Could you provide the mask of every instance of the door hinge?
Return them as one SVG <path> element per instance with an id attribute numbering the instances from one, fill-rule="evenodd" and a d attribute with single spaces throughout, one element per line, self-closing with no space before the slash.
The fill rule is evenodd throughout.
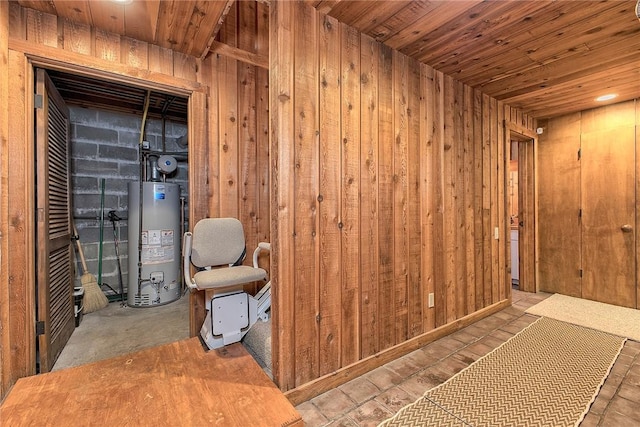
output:
<path id="1" fill-rule="evenodd" d="M 45 333 L 45 322 L 43 321 L 37 321 L 35 327 L 36 325 L 36 336 L 44 335 Z"/>
<path id="2" fill-rule="evenodd" d="M 39 109 L 43 108 L 43 96 L 40 94 L 34 94 L 34 108 Z"/>
<path id="3" fill-rule="evenodd" d="M 581 160 L 581 148 L 579 148 L 577 154 L 577 159 L 580 160 Z"/>

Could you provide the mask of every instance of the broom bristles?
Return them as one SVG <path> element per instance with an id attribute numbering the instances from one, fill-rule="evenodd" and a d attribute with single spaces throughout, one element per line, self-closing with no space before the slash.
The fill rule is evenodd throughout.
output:
<path id="1" fill-rule="evenodd" d="M 96 278 L 90 273 L 85 273 L 81 278 L 81 282 L 84 289 L 83 306 L 84 306 L 83 313 L 90 313 L 102 309 L 108 305 L 108 300 L 98 285 Z"/>

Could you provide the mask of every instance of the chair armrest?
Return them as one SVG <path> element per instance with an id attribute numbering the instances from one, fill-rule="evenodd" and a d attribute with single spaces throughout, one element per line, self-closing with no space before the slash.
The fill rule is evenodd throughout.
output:
<path id="1" fill-rule="evenodd" d="M 258 268 L 259 267 L 258 262 L 258 258 L 261 251 L 270 251 L 271 247 L 270 243 L 264 242 L 259 242 L 258 247 L 254 250 L 253 257 L 253 264 L 254 268 Z"/>
<path id="2" fill-rule="evenodd" d="M 197 288 L 196 284 L 192 280 L 190 273 L 190 259 L 192 247 L 192 232 L 185 232 L 183 238 L 183 271 L 185 283 L 188 288 L 193 290 Z"/>

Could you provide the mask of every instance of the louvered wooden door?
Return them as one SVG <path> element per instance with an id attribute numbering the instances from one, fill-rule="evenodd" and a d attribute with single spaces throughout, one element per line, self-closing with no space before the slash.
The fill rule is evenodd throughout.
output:
<path id="1" fill-rule="evenodd" d="M 71 239 L 71 225 L 70 156 L 69 113 L 66 105 L 44 70 L 37 69 L 36 76 L 36 161 L 37 239 L 36 243 L 37 255 L 36 263 L 37 273 L 36 293 L 37 297 L 38 352 L 40 373 L 50 371 L 54 363 L 74 330 L 75 320 L 73 297 L 73 284 L 74 280 Z"/>

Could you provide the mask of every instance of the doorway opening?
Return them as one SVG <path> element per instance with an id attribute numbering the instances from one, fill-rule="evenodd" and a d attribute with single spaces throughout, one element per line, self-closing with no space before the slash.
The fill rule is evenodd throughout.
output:
<path id="1" fill-rule="evenodd" d="M 510 130 L 509 144 L 508 187 L 508 208 L 510 231 L 510 247 L 512 287 L 525 292 L 536 292 L 535 269 L 535 229 L 536 225 L 535 204 L 535 180 L 534 139 Z"/>
<path id="2" fill-rule="evenodd" d="M 519 290 L 519 258 L 518 239 L 519 235 L 518 188 L 518 141 L 511 138 L 510 142 L 509 173 L 508 183 L 509 211 L 510 237 L 511 271 L 511 283 L 513 288 Z"/>
<path id="3" fill-rule="evenodd" d="M 181 270 L 181 236 L 188 227 L 188 97 L 170 93 L 57 70 L 46 70 L 49 78 L 69 110 L 70 151 L 69 156 L 69 202 L 71 206 L 71 220 L 77 229 L 89 272 L 95 274 L 98 285 L 111 302 L 108 307 L 96 313 L 100 319 L 93 327 L 106 337 L 111 336 L 115 341 L 103 342 L 94 335 L 83 335 L 89 341 L 70 344 L 72 354 L 65 356 L 66 346 L 55 355 L 38 354 L 38 360 L 53 356 L 53 363 L 48 362 L 42 372 L 86 363 L 115 355 L 114 351 L 130 352 L 149 346 L 189 337 L 189 306 L 185 299 Z M 153 183 L 155 194 L 160 194 L 155 187 L 175 186 L 174 226 L 143 227 L 141 232 L 132 222 L 131 188 L 138 188 L 144 185 L 143 197 L 137 197 L 141 205 L 146 197 L 146 183 Z M 78 256 L 73 263 L 76 271 L 73 293 L 75 324 L 77 331 L 87 319 L 82 311 L 82 299 L 76 296 L 74 290 L 82 289 L 80 278 L 83 269 Z M 155 305 L 167 305 L 180 300 L 178 314 L 154 316 Z M 171 157 L 164 164 L 176 167 L 157 174 L 157 159 L 163 156 Z M 156 266 L 151 273 L 130 266 L 144 264 L 150 261 Z M 134 227 L 142 243 L 139 251 L 138 239 L 132 244 L 131 231 Z M 152 249 L 153 241 L 148 234 L 158 230 L 158 245 Z M 137 218 L 146 222 L 145 211 L 135 208 Z M 154 218 L 170 216 L 149 210 Z M 136 293 L 129 292 L 136 284 L 140 284 Z M 176 311 L 163 307 L 164 313 Z M 171 337 L 174 331 L 179 331 L 179 336 Z M 134 299 L 132 295 L 150 297 Z M 175 325 L 177 318 L 182 326 Z M 154 341 L 158 337 L 166 341 Z M 69 343 L 75 338 L 72 333 Z"/>

